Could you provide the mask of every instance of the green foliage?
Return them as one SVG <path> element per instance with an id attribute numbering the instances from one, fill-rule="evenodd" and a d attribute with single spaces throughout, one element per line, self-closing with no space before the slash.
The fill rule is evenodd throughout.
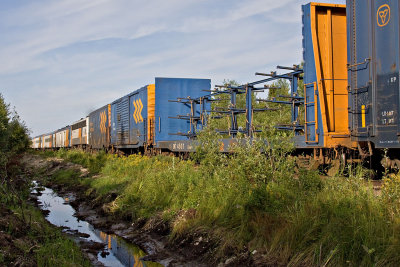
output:
<path id="1" fill-rule="evenodd" d="M 324 181 L 324 187 L 318 193 L 308 197 L 307 200 L 292 206 L 290 213 L 286 214 L 286 221 L 290 223 L 274 241 L 274 249 L 287 252 L 295 261 L 310 264 L 324 265 L 328 262 L 333 265 L 342 265 L 347 262 L 356 265 L 363 263 L 372 263 L 369 255 L 365 253 L 363 246 L 374 248 L 381 246 L 389 230 L 385 224 L 385 218 L 381 215 L 382 207 L 374 197 L 370 189 L 361 181 L 351 181 L 338 178 L 336 180 Z"/>
<path id="2" fill-rule="evenodd" d="M 0 174 L 3 178 L 7 176 L 7 166 L 10 160 L 18 154 L 28 149 L 30 144 L 30 140 L 28 136 L 29 131 L 25 125 L 20 119 L 16 111 L 10 111 L 10 105 L 6 103 L 2 95 L 0 93 Z"/>
<path id="3" fill-rule="evenodd" d="M 74 149 L 70 150 L 61 149 L 54 153 L 48 153 L 44 155 L 59 157 L 76 164 L 79 164 L 89 169 L 92 174 L 96 174 L 100 172 L 106 161 L 108 157 L 112 157 L 105 152 L 101 151 L 92 153 L 87 153 L 82 150 L 78 149 Z"/>
<path id="4" fill-rule="evenodd" d="M 85 258 L 77 245 L 71 240 L 67 239 L 58 232 L 55 233 L 53 232 L 50 238 L 46 239 L 44 244 L 37 252 L 36 257 L 37 265 L 40 266 L 92 266 L 89 260 Z"/>
<path id="5" fill-rule="evenodd" d="M 80 172 L 78 170 L 70 169 L 60 169 L 52 175 L 51 180 L 53 182 L 56 184 L 63 185 L 71 185 L 78 184 L 82 181 L 81 180 L 79 176 Z M 42 178 L 45 179 L 47 178 Z"/>
<path id="6" fill-rule="evenodd" d="M 75 241 L 69 239 L 62 234 L 61 230 L 52 226 L 44 220 L 42 213 L 37 209 L 26 205 L 25 214 L 26 218 L 30 218 L 26 226 L 27 231 L 26 236 L 36 244 L 32 247 L 28 244 L 19 248 L 27 252 L 35 248 L 33 252 L 36 258 L 37 266 L 91 266 L 90 261 L 84 257 L 79 247 L 73 242 Z"/>

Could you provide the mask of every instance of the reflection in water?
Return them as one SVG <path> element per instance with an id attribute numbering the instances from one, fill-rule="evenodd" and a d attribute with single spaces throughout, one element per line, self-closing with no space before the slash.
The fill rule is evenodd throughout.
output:
<path id="1" fill-rule="evenodd" d="M 95 229 L 92 225 L 87 222 L 79 220 L 75 217 L 74 218 L 75 210 L 68 203 L 72 197 L 67 197 L 64 199 L 56 195 L 53 190 L 46 188 L 38 198 L 38 200 L 42 207 L 42 209 L 49 210 L 49 215 L 45 218 L 54 225 L 67 228 L 69 230 L 76 231 L 87 235 L 86 241 L 92 241 L 106 244 L 105 252 L 109 252 L 108 255 L 102 256 L 98 253 L 98 260 L 106 266 L 119 266 L 140 267 L 144 266 L 153 267 L 162 265 L 158 263 L 140 261 L 140 258 L 146 255 L 141 249 L 133 244 L 127 242 L 121 238 L 115 235 L 110 235 Z M 33 189 L 32 192 L 35 193 L 37 189 Z"/>
<path id="2" fill-rule="evenodd" d="M 99 232 L 99 236 L 102 240 L 105 244 L 106 242 L 108 251 L 112 251 L 115 257 L 125 266 L 143 267 L 144 266 L 161 266 L 159 265 L 153 265 L 148 263 L 147 261 L 145 265 L 140 259 L 142 257 L 146 255 L 143 251 L 138 248 L 137 246 L 130 244 L 122 239 L 115 235 L 110 235 L 103 232 Z"/>

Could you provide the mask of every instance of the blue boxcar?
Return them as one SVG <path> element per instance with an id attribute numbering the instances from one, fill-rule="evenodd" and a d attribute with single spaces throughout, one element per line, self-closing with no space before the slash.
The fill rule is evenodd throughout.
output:
<path id="1" fill-rule="evenodd" d="M 178 115 L 186 115 L 191 114 L 191 105 L 174 102 L 170 102 L 169 100 L 176 100 L 179 98 L 184 98 L 189 97 L 194 98 L 198 98 L 208 94 L 208 93 L 203 90 L 210 90 L 211 84 L 211 79 L 194 79 L 172 78 L 155 78 L 155 142 L 160 146 L 159 142 L 182 140 L 187 140 L 188 137 L 173 134 L 180 133 L 188 133 L 191 129 L 191 124 L 189 120 L 176 119 L 172 119 L 169 117 L 175 117 Z M 205 110 L 210 110 L 210 103 L 206 102 Z M 196 111 L 196 115 L 200 115 L 198 108 Z"/>
<path id="2" fill-rule="evenodd" d="M 209 79 L 160 78 L 159 78 L 155 78 L 155 83 L 143 87 L 111 103 L 111 145 L 116 148 L 121 149 L 144 148 L 150 145 L 157 147 L 167 147 L 165 146 L 160 146 L 160 142 L 164 142 L 184 140 L 188 140 L 188 137 L 184 136 L 176 135 L 176 133 L 188 133 L 191 129 L 191 122 L 187 120 L 175 119 L 170 117 L 177 117 L 177 115 L 186 115 L 191 113 L 192 109 L 190 105 L 169 101 L 187 97 L 196 98 L 209 94 L 202 90 L 210 90 L 211 82 Z M 205 108 L 210 110 L 210 104 L 206 102 Z M 200 117 L 200 113 L 197 109 L 196 114 Z M 200 123 L 196 128 L 201 128 Z"/>
<path id="3" fill-rule="evenodd" d="M 359 142 L 372 142 L 376 148 L 400 148 L 399 135 L 400 135 L 399 114 L 399 2 L 394 0 L 382 1 L 375 0 L 364 1 L 347 0 L 348 41 L 348 75 L 350 88 L 349 93 L 349 119 L 352 138 Z"/>

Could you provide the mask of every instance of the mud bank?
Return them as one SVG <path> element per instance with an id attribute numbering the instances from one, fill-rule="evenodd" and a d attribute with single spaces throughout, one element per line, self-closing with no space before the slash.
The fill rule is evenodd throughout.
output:
<path id="1" fill-rule="evenodd" d="M 132 222 L 132 218 L 118 218 L 107 212 L 106 204 L 115 197 L 111 191 L 107 202 L 97 199 L 97 196 L 81 183 L 62 183 L 52 180 L 51 177 L 61 170 L 72 170 L 79 174 L 80 179 L 95 179 L 95 177 L 90 177 L 88 170 L 78 165 L 55 158 L 46 159 L 36 155 L 26 154 L 23 159 L 26 166 L 36 173 L 36 179 L 45 186 L 53 189 L 60 196 L 70 198 L 69 203 L 76 211 L 76 217 L 89 223 L 101 231 L 109 235 L 116 235 L 124 239 L 126 242 L 134 244 L 141 248 L 148 255 L 141 258 L 141 260 L 146 261 L 158 262 L 165 266 L 243 266 L 256 265 L 257 263 L 252 260 L 252 255 L 244 248 L 243 253 L 236 256 L 227 251 L 227 256 L 222 262 L 216 260 L 214 253 L 217 246 L 217 241 L 211 239 L 205 231 L 197 230 L 190 233 L 182 237 L 171 239 L 170 234 L 171 229 L 169 223 L 162 219 L 160 215 L 153 216 L 149 219 L 139 219 Z M 181 217 L 190 216 L 187 212 L 182 212 Z M 93 259 L 93 252 L 89 256 Z"/>
<path id="2" fill-rule="evenodd" d="M 159 267 L 163 265 L 156 263 L 139 260 L 147 254 L 139 248 L 133 244 L 126 241 L 114 234 L 108 234 L 97 229 L 87 222 L 76 218 L 75 214 L 76 212 L 69 203 L 74 200 L 74 195 L 71 194 L 63 198 L 59 196 L 52 190 L 48 188 L 40 186 L 36 182 L 31 194 L 36 196 L 40 208 L 47 213 L 46 218 L 51 224 L 61 228 L 63 232 L 71 236 L 88 255 L 94 265 L 115 266 L 138 266 Z"/>

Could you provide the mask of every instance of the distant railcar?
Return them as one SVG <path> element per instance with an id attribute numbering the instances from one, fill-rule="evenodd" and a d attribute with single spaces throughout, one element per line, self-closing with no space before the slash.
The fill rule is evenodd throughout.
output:
<path id="1" fill-rule="evenodd" d="M 108 104 L 92 112 L 88 115 L 89 119 L 89 147 L 93 149 L 109 149 L 110 145 L 110 129 L 111 123 L 110 119 L 111 115 L 111 106 L 112 105 Z"/>
<path id="2" fill-rule="evenodd" d="M 47 149 L 49 149 L 53 147 L 53 134 L 51 133 L 49 134 L 43 135 L 42 140 L 43 140 L 42 144 L 42 148 Z"/>
<path id="3" fill-rule="evenodd" d="M 40 149 L 42 145 L 41 144 L 41 138 L 42 137 L 38 136 L 31 139 L 32 145 L 31 143 L 31 148 L 38 149 Z"/>
<path id="4" fill-rule="evenodd" d="M 81 147 L 85 148 L 88 143 L 88 123 L 89 119 L 88 117 L 80 120 L 76 122 L 71 125 L 71 146 L 74 147 Z"/>
<path id="5" fill-rule="evenodd" d="M 67 126 L 63 128 L 56 131 L 55 134 L 55 147 L 58 148 L 67 148 L 71 147 L 71 127 L 69 126 Z"/>

